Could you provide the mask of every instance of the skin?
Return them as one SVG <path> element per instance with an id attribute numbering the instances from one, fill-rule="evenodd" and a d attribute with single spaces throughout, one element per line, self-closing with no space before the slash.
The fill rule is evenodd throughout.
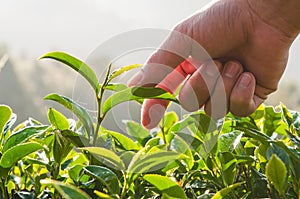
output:
<path id="1" fill-rule="evenodd" d="M 238 116 L 247 116 L 254 112 L 259 105 L 267 98 L 269 94 L 277 90 L 278 83 L 286 67 L 290 46 L 300 32 L 300 0 L 294 0 L 273 0 L 272 4 L 264 0 L 220 0 L 176 25 L 173 31 L 158 50 L 151 55 L 140 72 L 130 81 L 129 86 L 135 85 L 144 86 L 155 86 L 160 87 L 170 92 L 174 92 L 179 85 L 184 81 L 182 88 L 179 94 L 179 100 L 182 107 L 189 111 L 194 111 L 204 106 L 205 112 L 217 119 L 222 117 L 229 111 Z M 169 102 L 162 100 L 146 100 L 142 109 L 142 124 L 149 129 L 155 127 L 162 117 Z M 205 53 L 198 48 L 197 44 L 201 45 L 214 60 L 209 60 Z M 193 38 L 191 40 L 185 38 Z"/>

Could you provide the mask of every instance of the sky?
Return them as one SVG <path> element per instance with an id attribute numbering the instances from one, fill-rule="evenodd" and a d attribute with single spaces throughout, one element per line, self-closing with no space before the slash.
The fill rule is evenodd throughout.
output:
<path id="1" fill-rule="evenodd" d="M 182 1 L 176 0 L 153 1 L 139 0 L 112 0 L 108 1 L 100 0 L 28 0 L 24 1 L 12 0 L 0 0 L 0 42 L 4 42 L 9 46 L 12 53 L 23 53 L 37 57 L 42 53 L 54 49 L 62 49 L 81 57 L 86 57 L 97 45 L 115 35 L 127 31 L 145 27 L 170 29 L 175 24 L 201 7 L 208 1 L 197 1 L 193 0 L 189 1 L 188 5 L 183 5 Z"/>
<path id="2" fill-rule="evenodd" d="M 85 59 L 98 46 L 110 38 L 123 32 L 129 31 L 141 28 L 154 28 L 171 29 L 176 23 L 190 15 L 211 1 L 207 0 L 190 0 L 188 1 L 176 0 L 114 0 L 107 1 L 103 0 L 30 0 L 23 1 L 15 0 L 0 0 L 0 44 L 6 44 L 11 55 L 15 57 L 24 56 L 34 59 L 51 50 L 60 50 L 68 52 L 80 58 Z M 300 61 L 300 39 L 298 38 L 291 48 L 291 52 L 288 67 L 283 78 L 284 81 L 295 81 L 300 83 L 300 78 L 298 78 Z"/>

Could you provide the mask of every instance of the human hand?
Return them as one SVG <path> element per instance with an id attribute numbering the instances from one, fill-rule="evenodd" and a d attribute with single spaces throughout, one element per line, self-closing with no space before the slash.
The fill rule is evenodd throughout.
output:
<path id="1" fill-rule="evenodd" d="M 190 77 L 184 83 L 179 95 L 179 100 L 183 108 L 189 111 L 194 111 L 204 106 L 207 113 L 211 115 L 214 113 L 215 119 L 223 116 L 229 111 L 238 116 L 246 116 L 252 113 L 267 97 L 271 93 L 275 91 L 287 63 L 289 48 L 300 29 L 293 27 L 284 20 L 274 12 L 272 20 L 259 13 L 255 6 L 245 0 L 224 0 L 216 3 L 205 10 L 194 15 L 176 26 L 173 31 L 163 44 L 148 60 L 140 73 L 132 79 L 129 85 L 156 85 L 172 92 L 185 78 L 190 73 Z M 149 129 L 155 127 L 163 115 L 165 108 L 168 103 L 162 100 L 148 100 L 143 104 L 142 115 L 142 124 Z M 225 74 L 230 65 L 235 65 L 235 69 L 236 75 L 230 79 Z M 212 64 L 204 50 L 215 60 L 228 64 L 223 65 L 219 62 Z M 189 56 L 192 64 L 179 64 Z M 226 99 L 225 105 L 218 104 L 218 99 Z M 212 76 L 208 78 L 203 71 L 211 71 Z M 244 66 L 242 71 L 240 63 Z M 228 60 L 239 60 L 234 62 Z M 199 47 L 200 43 L 203 49 Z M 170 72 L 175 68 L 174 72 Z"/>

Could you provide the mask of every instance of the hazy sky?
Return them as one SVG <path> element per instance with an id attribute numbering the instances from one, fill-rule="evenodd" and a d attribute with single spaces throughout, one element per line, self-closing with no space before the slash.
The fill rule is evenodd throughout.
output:
<path id="1" fill-rule="evenodd" d="M 179 21 L 185 18 L 211 1 L 208 0 L 191 0 L 187 1 L 177 0 L 108 0 L 28 0 L 22 1 L 18 0 L 0 0 L 0 43 L 8 44 L 10 53 L 15 56 L 22 54 L 32 58 L 36 58 L 50 50 L 63 50 L 84 59 L 100 44 L 114 35 L 127 31 L 145 27 L 169 29 Z M 293 46 L 286 75 L 290 81 L 294 79 L 300 83 L 299 72 L 300 58 L 299 54 L 300 50 L 300 41 L 298 39 Z"/>

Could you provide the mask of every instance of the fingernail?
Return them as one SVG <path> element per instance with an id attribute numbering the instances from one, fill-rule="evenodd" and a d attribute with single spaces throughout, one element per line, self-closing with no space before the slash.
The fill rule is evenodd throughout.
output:
<path id="1" fill-rule="evenodd" d="M 235 77 L 239 72 L 239 65 L 233 62 L 229 62 L 229 63 L 225 65 L 225 76 L 231 78 Z"/>
<path id="2" fill-rule="evenodd" d="M 215 77 L 219 72 L 218 68 L 213 64 L 208 64 L 207 66 L 206 64 L 205 72 L 207 75 L 211 77 Z"/>
<path id="3" fill-rule="evenodd" d="M 143 105 L 142 110 L 142 123 L 145 128 L 150 129 L 151 129 L 157 126 L 162 118 L 169 103 L 170 102 L 162 100 L 154 99 L 147 99 Z"/>
<path id="4" fill-rule="evenodd" d="M 243 88 L 241 89 L 247 88 L 250 84 L 252 79 L 250 75 L 248 74 L 243 74 L 241 77 L 241 79 L 239 81 L 238 87 Z"/>

